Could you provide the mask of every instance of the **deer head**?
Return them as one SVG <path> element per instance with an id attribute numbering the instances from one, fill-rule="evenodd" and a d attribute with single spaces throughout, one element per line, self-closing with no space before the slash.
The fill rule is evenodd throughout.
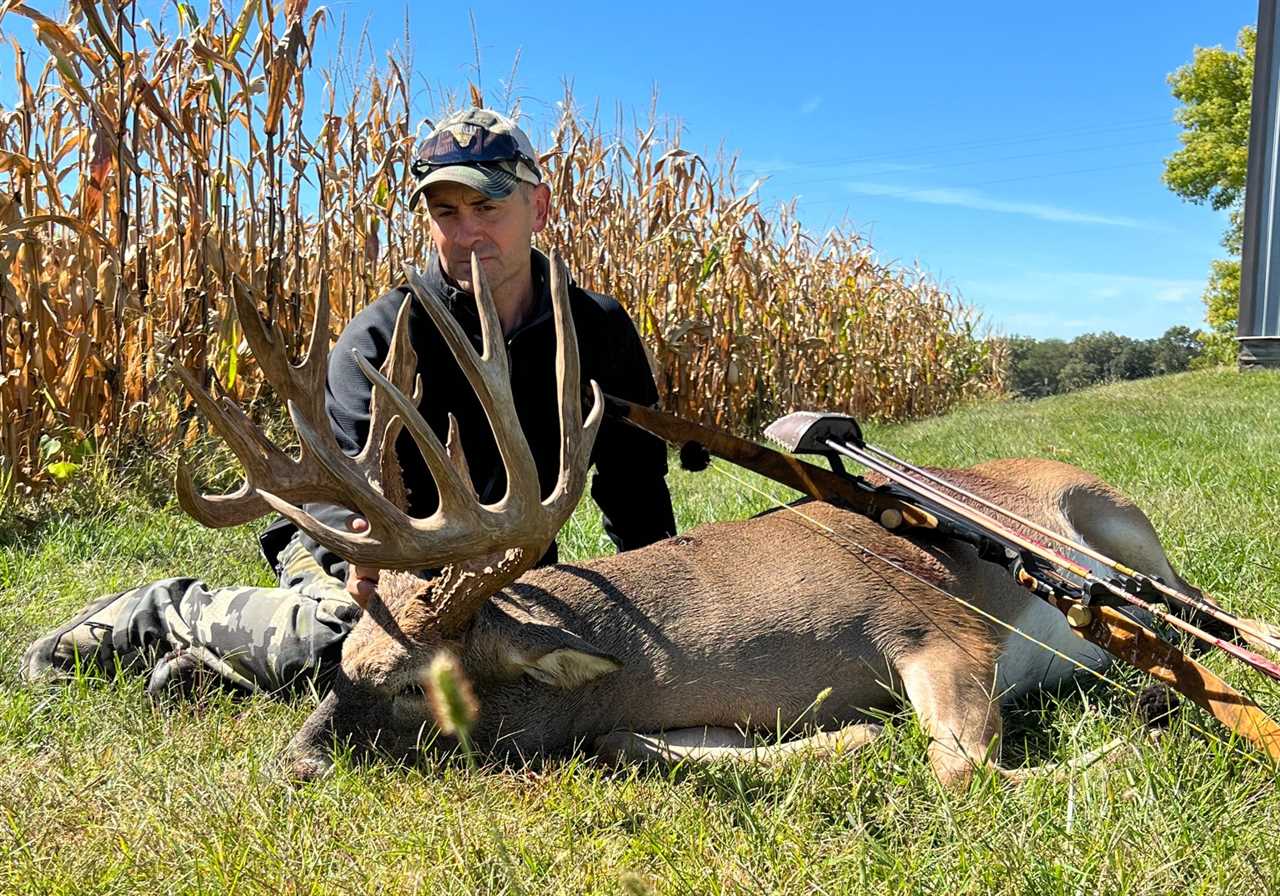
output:
<path id="1" fill-rule="evenodd" d="M 234 494 L 200 495 L 180 464 L 176 488 L 182 508 L 205 525 L 228 527 L 276 510 L 329 549 L 353 562 L 389 570 L 441 569 L 429 580 L 405 573 L 384 575 L 378 592 L 347 641 L 333 690 L 290 744 L 295 773 L 304 779 L 327 769 L 332 740 L 351 738 L 359 746 L 374 743 L 404 756 L 423 735 L 428 714 L 420 687 L 425 668 L 439 649 L 459 651 L 468 628 L 487 599 L 534 565 L 578 503 L 603 406 L 599 386 L 592 381 L 593 405 L 584 423 L 576 335 L 569 307 L 567 270 L 559 256 L 552 261 L 551 290 L 557 341 L 556 365 L 561 438 L 559 475 L 552 493 L 543 500 L 533 455 L 517 419 L 500 321 L 477 257 L 472 260 L 482 337 L 478 354 L 450 312 L 426 290 L 416 269 L 405 269 L 410 292 L 399 312 L 390 351 L 381 371 L 356 357 L 373 387 L 369 438 L 355 458 L 343 453 L 332 434 L 324 406 L 329 314 L 327 286 L 323 281 L 306 358 L 296 366 L 288 362 L 280 332 L 260 316 L 246 285 L 236 279 L 233 297 L 246 339 L 267 380 L 285 401 L 301 445 L 297 458 L 279 449 L 230 399 L 215 400 L 180 366 L 175 371 L 245 468 L 245 481 Z M 416 409 L 421 390 L 407 333 L 408 306 L 419 300 L 446 341 L 484 409 L 506 470 L 507 492 L 496 504 L 480 504 L 461 453 L 456 421 L 451 418 L 447 444 L 443 444 Z M 429 517 L 417 518 L 405 513 L 405 490 L 393 447 L 401 429 L 407 429 L 424 458 L 439 493 L 439 506 Z M 370 525 L 360 534 L 334 529 L 302 509 L 303 502 L 337 503 L 364 517 Z"/>

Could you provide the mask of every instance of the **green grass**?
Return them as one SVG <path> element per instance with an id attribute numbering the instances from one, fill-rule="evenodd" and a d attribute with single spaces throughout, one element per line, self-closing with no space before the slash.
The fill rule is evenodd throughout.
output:
<path id="1" fill-rule="evenodd" d="M 412 768 L 341 763 L 334 777 L 300 789 L 285 783 L 275 757 L 310 710 L 310 702 L 209 696 L 169 709 L 152 708 L 137 677 L 36 692 L 18 686 L 15 667 L 26 642 L 99 593 L 184 572 L 218 583 L 270 583 L 249 528 L 208 533 L 156 498 L 164 459 L 153 459 L 124 475 L 92 466 L 82 483 L 38 508 L 8 509 L 0 526 L 0 778 L 0 893 L 302 892 L 543 893 L 1232 893 L 1280 893 L 1280 804 L 1274 769 L 1223 736 L 1203 714 L 1187 711 L 1166 738 L 1147 742 L 1130 712 L 1128 695 L 1108 688 L 1042 701 L 1013 715 L 1007 759 L 1064 760 L 1120 736 L 1135 748 L 1115 763 L 1010 790 L 984 778 L 963 794 L 940 791 L 923 760 L 925 742 L 909 713 L 890 719 L 890 735 L 850 761 L 795 761 L 780 768 L 603 769 L 581 759 L 523 771 L 434 761 Z M 1136 499 L 1150 513 L 1180 571 L 1237 610 L 1280 619 L 1280 375 L 1207 372 L 1114 386 L 1038 402 L 987 405 L 915 425 L 873 430 L 871 439 L 922 463 L 957 465 L 1010 454 L 1051 456 L 1092 469 Z M 771 505 L 771 499 L 720 473 L 671 476 L 681 529 L 707 520 L 746 516 Z M 594 512 L 582 507 L 562 539 L 562 558 L 579 559 L 606 549 Z M 1252 679 L 1215 660 L 1237 685 Z M 1259 698 L 1276 709 L 1276 692 L 1257 687 Z"/>

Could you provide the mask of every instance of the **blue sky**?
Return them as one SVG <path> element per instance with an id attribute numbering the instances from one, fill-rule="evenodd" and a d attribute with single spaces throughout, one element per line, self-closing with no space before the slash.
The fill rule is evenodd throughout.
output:
<path id="1" fill-rule="evenodd" d="M 1117 3 L 810 3 L 780 16 L 776 3 L 622 4 L 599 3 L 451 5 L 345 2 L 326 4 L 333 15 L 346 18 L 348 39 L 363 26 L 376 55 L 403 43 L 407 17 L 421 112 L 431 112 L 427 86 L 461 88 L 473 75 L 472 16 L 480 44 L 480 78 L 491 101 L 511 86 L 534 137 L 553 121 L 564 81 L 571 81 L 580 105 L 645 118 L 656 88 L 659 114 L 682 122 L 685 147 L 712 155 L 721 147 L 739 154 L 745 178 L 768 175 L 761 194 L 770 204 L 798 196 L 801 219 L 815 233 L 843 221 L 868 234 L 880 258 L 923 267 L 958 292 L 1001 332 L 1047 337 L 1107 329 L 1137 337 L 1155 336 L 1173 324 L 1197 325 L 1203 316 L 1199 295 L 1226 221 L 1223 214 L 1181 202 L 1161 184 L 1162 160 L 1179 146 L 1166 76 L 1202 45 L 1233 45 L 1237 30 L 1257 17 L 1253 0 Z M 323 58 L 336 50 L 336 26 L 316 49 Z M 2 29 L 27 35 L 26 21 L 9 17 Z M 505 83 L 518 53 L 515 84 Z M 12 104 L 5 84 L 0 103 Z"/>

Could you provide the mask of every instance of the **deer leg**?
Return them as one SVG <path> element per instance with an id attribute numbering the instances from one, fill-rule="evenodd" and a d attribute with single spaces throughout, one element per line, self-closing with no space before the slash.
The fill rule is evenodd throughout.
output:
<path id="1" fill-rule="evenodd" d="M 965 650 L 962 646 L 949 643 L 944 645 L 931 644 L 898 660 L 894 666 L 907 696 L 930 740 L 928 751 L 930 764 L 942 785 L 959 789 L 965 787 L 978 767 L 987 768 L 999 773 L 1003 771 L 991 757 L 998 754 L 1001 731 L 1000 704 L 994 692 L 995 672 L 990 655 Z"/>
<path id="2" fill-rule="evenodd" d="M 934 647 L 919 652 L 898 663 L 896 668 L 910 702 L 930 739 L 929 762 L 943 786 L 959 789 L 967 785 L 977 768 L 987 769 L 1011 784 L 1020 784 L 1032 779 L 1083 769 L 1102 761 L 1111 762 L 1125 754 L 1117 750 L 1126 743 L 1118 739 L 1065 763 L 1051 763 L 1020 769 L 1005 769 L 997 762 L 1002 724 L 999 702 L 992 686 L 994 669 L 957 649 L 941 649 Z"/>
<path id="3" fill-rule="evenodd" d="M 669 765 L 684 761 L 711 762 L 730 760 L 771 763 L 799 754 L 814 756 L 842 756 L 868 744 L 881 733 L 881 726 L 873 724 L 852 724 L 836 730 L 780 743 L 761 745 L 754 736 L 730 728 L 716 727 L 695 727 L 654 734 L 643 734 L 627 731 L 615 731 L 597 738 L 593 745 L 593 753 L 607 760 L 649 761 Z"/>

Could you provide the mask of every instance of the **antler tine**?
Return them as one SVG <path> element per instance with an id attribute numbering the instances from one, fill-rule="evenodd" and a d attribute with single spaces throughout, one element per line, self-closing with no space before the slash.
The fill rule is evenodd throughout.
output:
<path id="1" fill-rule="evenodd" d="M 359 512 L 369 523 L 368 531 L 356 534 L 333 528 L 321 522 L 300 506 L 261 488 L 259 492 L 264 500 L 321 544 L 348 560 L 389 569 L 410 569 L 423 567 L 422 546 L 417 539 L 424 533 L 447 534 L 448 523 L 438 513 L 423 521 L 410 518 L 370 482 L 368 474 L 377 472 L 360 467 L 338 447 L 328 429 L 322 436 L 291 402 L 289 411 L 300 440 L 327 475 L 330 491 L 337 493 L 337 503 Z M 379 433 L 370 433 L 369 439 L 381 438 Z"/>
<path id="2" fill-rule="evenodd" d="M 223 495 L 202 496 L 195 487 L 190 470 L 179 456 L 175 481 L 175 488 L 179 504 L 186 513 L 208 528 L 220 528 L 241 524 L 264 515 L 269 511 L 269 506 L 246 480 L 237 491 Z"/>
<path id="3" fill-rule="evenodd" d="M 171 368 L 183 383 L 199 407 L 244 466 L 246 473 L 245 483 L 235 493 L 213 496 L 201 496 L 195 487 L 188 466 L 179 461 L 175 484 L 180 506 L 197 521 L 214 529 L 241 524 L 263 515 L 268 510 L 250 484 L 277 456 L 287 461 L 287 457 L 263 438 L 257 438 L 256 427 L 232 404 L 222 404 L 215 400 L 179 362 Z"/>
<path id="4" fill-rule="evenodd" d="M 470 267 L 481 329 L 482 345 L 481 360 L 491 367 L 496 382 L 500 384 L 509 384 L 510 377 L 501 322 L 488 285 L 486 276 L 479 262 L 478 255 L 473 251 L 470 258 Z"/>
<path id="5" fill-rule="evenodd" d="M 224 495 L 200 496 L 184 463 L 179 465 L 175 486 L 179 502 L 188 514 L 210 528 L 242 524 L 266 514 L 271 506 L 259 495 L 267 489 L 293 502 L 337 500 L 342 497 L 319 465 L 309 459 L 310 446 L 304 444 L 301 457 L 296 461 L 268 440 L 258 427 L 232 400 L 215 401 L 185 367 L 175 364 L 173 370 L 245 469 L 245 482 L 237 491 Z M 232 298 L 242 330 L 257 363 L 276 391 L 328 438 L 335 451 L 337 447 L 324 415 L 324 379 L 326 371 L 329 309 L 327 279 L 322 279 L 307 359 L 297 368 L 289 364 L 278 329 L 264 321 L 256 308 L 250 287 L 238 276 L 232 280 Z"/>
<path id="6" fill-rule="evenodd" d="M 457 469 L 464 483 L 471 484 L 471 479 L 469 466 L 461 445 L 460 427 L 453 412 L 448 414 L 449 426 L 445 445 L 447 456 Z M 472 486 L 470 493 L 473 499 L 477 497 Z"/>
<path id="7" fill-rule="evenodd" d="M 575 327 L 572 320 L 568 292 L 569 273 L 566 265 L 559 253 L 553 253 L 550 273 L 552 302 L 557 341 L 556 365 L 560 419 L 560 469 L 556 487 L 544 503 L 547 507 L 560 511 L 565 509 L 557 505 L 567 505 L 566 519 L 576 505 L 585 481 L 585 475 L 594 441 L 603 416 L 603 397 L 598 382 L 590 381 L 594 402 L 584 425 L 582 417 L 582 406 L 580 360 Z M 556 525 L 557 530 L 563 518 Z"/>
<path id="8" fill-rule="evenodd" d="M 400 509 L 407 509 L 407 496 L 402 474 L 393 447 L 404 422 L 396 414 L 394 404 L 384 390 L 374 389 L 371 394 L 368 430 L 369 436 L 364 447 L 355 457 L 355 462 L 365 470 L 374 472 L 383 494 Z M 417 356 L 409 341 L 407 320 L 413 301 L 406 295 L 399 308 L 383 371 L 388 380 L 400 391 L 410 391 L 411 385 L 414 405 L 421 398 L 421 378 L 416 376 Z"/>
<path id="9" fill-rule="evenodd" d="M 496 443 L 507 473 L 507 493 L 497 504 L 498 509 L 519 514 L 522 507 L 539 502 L 541 495 L 536 465 L 516 412 L 511 387 L 509 367 L 500 319 L 487 280 L 476 253 L 472 251 L 470 268 L 481 325 L 484 366 L 477 369 L 489 388 L 479 396 L 494 434 Z"/>
<path id="10" fill-rule="evenodd" d="M 322 278 L 317 301 L 317 309 L 306 358 L 297 366 L 291 364 L 285 353 L 284 341 L 275 322 L 266 322 L 258 311 L 249 288 L 239 276 L 233 278 L 232 296 L 243 333 L 255 360 L 268 381 L 281 397 L 302 407 L 314 426 L 324 419 L 324 387 L 327 370 L 328 320 L 329 316 L 327 278 Z"/>
<path id="11" fill-rule="evenodd" d="M 357 355 L 355 360 L 376 391 L 382 393 L 395 407 L 404 426 L 414 439 L 435 481 L 439 497 L 438 515 L 449 516 L 464 512 L 474 506 L 474 493 L 469 481 L 464 483 L 456 466 L 450 462 L 445 447 L 412 402 L 384 376 L 365 360 Z M 402 522 L 406 525 L 411 521 L 407 518 Z"/>
<path id="12" fill-rule="evenodd" d="M 489 422 L 507 474 L 507 493 L 495 506 L 495 510 L 515 510 L 531 501 L 537 503 L 540 499 L 536 465 L 515 411 L 505 350 L 501 337 L 501 327 L 491 294 L 478 259 L 473 252 L 471 271 L 482 329 L 485 356 L 481 359 L 453 316 L 426 288 L 418 271 L 408 267 L 409 281 L 416 295 L 442 335 L 477 396 Z"/>
<path id="13" fill-rule="evenodd" d="M 327 361 L 329 338 L 329 325 L 331 310 L 327 269 L 322 267 L 320 275 L 320 283 L 315 314 L 312 329 L 305 356 L 298 366 L 311 371 L 318 367 L 322 378 L 327 372 Z"/>

